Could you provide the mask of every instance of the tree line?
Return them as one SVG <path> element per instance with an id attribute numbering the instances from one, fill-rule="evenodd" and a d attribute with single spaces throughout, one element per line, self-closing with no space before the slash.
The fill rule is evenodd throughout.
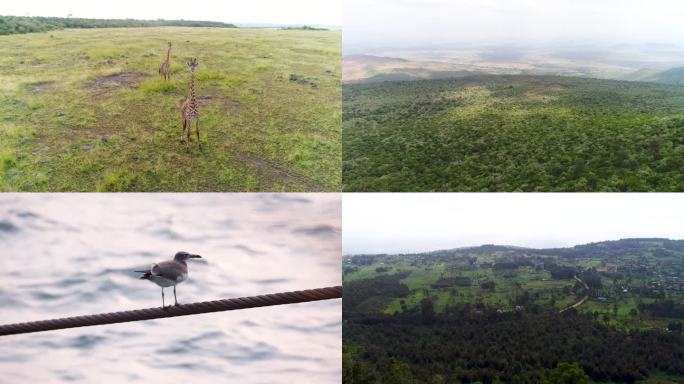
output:
<path id="1" fill-rule="evenodd" d="M 0 35 L 22 34 L 26 33 L 45 32 L 70 28 L 122 28 L 145 27 L 175 26 L 192 27 L 236 28 L 234 24 L 220 22 L 208 21 L 176 20 L 166 20 L 162 19 L 154 20 L 116 19 L 61 18 L 59 17 L 36 17 L 14 16 L 0 16 Z"/>

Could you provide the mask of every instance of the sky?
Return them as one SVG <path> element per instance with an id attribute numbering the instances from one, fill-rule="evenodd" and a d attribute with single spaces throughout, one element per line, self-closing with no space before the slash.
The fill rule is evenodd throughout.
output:
<path id="1" fill-rule="evenodd" d="M 374 47 L 383 46 L 431 45 L 437 42 L 444 43 L 541 45 L 557 42 L 593 42 L 601 44 L 631 42 L 655 42 L 680 43 L 684 38 L 684 24 L 680 18 L 684 13 L 684 2 L 678 0 L 465 0 L 344 0 L 344 46 L 347 54 Z"/>
<path id="2" fill-rule="evenodd" d="M 309 24 L 335 26 L 342 26 L 342 0 L 201 0 L 183 1 L 175 0 L 153 1 L 127 0 L 106 1 L 100 0 L 23 0 L 19 1 L 0 1 L 0 15 L 30 16 L 52 16 L 65 17 L 70 14 L 74 17 L 92 18 L 177 19 L 219 21 L 233 23 L 282 24 Z"/>
<path id="3" fill-rule="evenodd" d="M 542 194 L 536 193 L 518 194 L 508 193 L 466 194 L 462 193 L 436 194 L 431 193 L 367 194 L 343 194 L 343 254 L 376 253 L 409 253 L 490 244 L 545 248 L 571 246 L 591 242 L 633 237 L 663 237 L 684 240 L 684 194 Z"/>

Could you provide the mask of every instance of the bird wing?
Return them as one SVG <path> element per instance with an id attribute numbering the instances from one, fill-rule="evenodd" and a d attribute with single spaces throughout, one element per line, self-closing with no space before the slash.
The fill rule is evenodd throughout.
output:
<path id="1" fill-rule="evenodd" d="M 186 266 L 174 261 L 165 261 L 153 265 L 151 269 L 151 274 L 158 276 L 163 277 L 170 280 L 176 281 L 178 277 L 182 275 L 187 274 L 187 268 Z"/>

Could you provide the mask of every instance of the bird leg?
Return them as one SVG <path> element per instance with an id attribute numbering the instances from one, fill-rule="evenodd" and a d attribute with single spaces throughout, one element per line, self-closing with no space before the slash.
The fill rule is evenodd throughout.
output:
<path id="1" fill-rule="evenodd" d="M 164 299 L 164 291 L 163 287 L 161 288 L 162 292 L 162 299 L 163 303 L 162 308 L 166 307 L 165 306 Z"/>
<path id="2" fill-rule="evenodd" d="M 174 295 L 175 305 L 177 306 L 179 305 L 177 301 L 176 294 L 176 287 L 174 284 Z"/>

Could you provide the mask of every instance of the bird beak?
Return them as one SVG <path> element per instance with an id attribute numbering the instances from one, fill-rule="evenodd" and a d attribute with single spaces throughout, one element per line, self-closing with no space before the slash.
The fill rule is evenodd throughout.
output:
<path id="1" fill-rule="evenodd" d="M 203 258 L 199 255 L 193 254 L 194 255 L 190 255 L 190 258 Z"/>

